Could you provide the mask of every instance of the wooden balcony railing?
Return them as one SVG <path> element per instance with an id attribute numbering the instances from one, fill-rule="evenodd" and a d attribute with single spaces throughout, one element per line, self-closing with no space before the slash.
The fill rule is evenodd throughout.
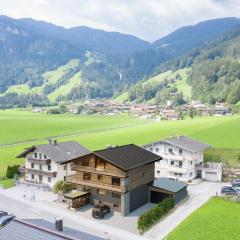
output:
<path id="1" fill-rule="evenodd" d="M 89 172 L 98 174 L 102 174 L 112 176 L 122 177 L 126 177 L 126 173 L 119 170 L 120 171 L 116 170 L 113 170 L 100 168 L 96 168 L 85 166 L 78 165 L 74 164 L 72 164 L 71 167 L 72 170 L 76 171 Z"/>
<path id="2" fill-rule="evenodd" d="M 28 161 L 32 163 L 41 164 L 50 164 L 51 162 L 51 160 L 49 159 L 40 159 L 32 157 L 28 157 Z"/>
<path id="3" fill-rule="evenodd" d="M 39 170 L 41 169 L 26 168 L 21 168 L 20 172 L 24 173 L 22 172 L 29 173 L 39 175 L 43 175 L 51 177 L 55 177 L 57 176 L 57 172 L 55 170 L 54 172 Z"/>
<path id="4" fill-rule="evenodd" d="M 81 185 L 89 187 L 98 188 L 107 190 L 117 192 L 122 192 L 124 193 L 128 191 L 128 186 L 118 186 L 101 182 L 102 181 L 94 181 L 88 180 L 90 181 L 84 180 L 80 178 L 75 175 L 72 175 L 67 177 L 67 182 L 71 182 L 72 183 Z"/>

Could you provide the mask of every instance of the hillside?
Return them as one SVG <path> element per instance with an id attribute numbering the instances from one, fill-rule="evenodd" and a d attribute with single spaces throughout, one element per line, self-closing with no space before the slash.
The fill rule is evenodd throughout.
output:
<path id="1" fill-rule="evenodd" d="M 187 81 L 188 77 L 191 72 L 191 68 L 184 68 L 176 70 L 169 70 L 165 72 L 156 75 L 138 83 L 130 88 L 129 91 L 125 92 L 121 95 L 116 98 L 118 100 L 127 101 L 156 103 L 160 103 L 165 104 L 167 100 L 172 100 L 175 102 L 182 101 L 186 101 L 191 99 L 191 87 Z"/>
<path id="2" fill-rule="evenodd" d="M 183 102 L 191 97 L 198 98 L 208 101 L 217 97 L 202 97 L 202 87 L 200 87 L 201 97 L 196 92 L 199 75 L 201 71 L 196 62 L 200 62 L 204 57 L 203 51 L 207 52 L 219 45 L 221 54 L 226 54 L 231 58 L 237 58 L 236 53 L 225 53 L 232 50 L 228 50 L 223 43 L 237 38 L 238 33 L 228 39 L 206 44 L 206 41 L 215 40 L 223 33 L 232 29 L 238 24 L 239 19 L 233 18 L 218 19 L 204 22 L 193 26 L 182 28 L 152 44 L 130 35 L 110 32 L 83 27 L 77 27 L 68 29 L 48 23 L 31 19 L 14 19 L 4 16 L 0 16 L 0 52 L 1 56 L 0 63 L 0 107 L 23 107 L 30 104 L 37 105 L 46 105 L 65 100 L 77 101 L 90 98 L 110 98 L 121 95 L 116 100 L 123 101 L 128 98 L 132 101 L 153 101 L 162 102 L 164 98 L 171 96 L 178 102 Z M 188 77 L 185 71 L 190 66 L 193 72 Z M 179 71 L 180 79 L 177 72 L 167 72 L 174 69 Z M 192 43 L 187 42 L 183 43 L 183 39 L 188 39 Z M 196 50 L 190 50 L 194 47 L 201 47 Z M 194 51 L 184 56 L 189 50 Z M 237 99 L 228 101 L 235 103 Z M 167 44 L 168 47 L 158 47 Z M 216 89 L 221 89 L 221 83 Z M 134 96 L 135 89 L 137 93 L 138 96 Z M 224 88 L 225 94 L 229 91 Z M 160 82 L 157 78 L 165 80 Z M 211 86 L 206 90 L 211 91 Z M 231 98 L 227 96 L 223 99 Z M 201 38 L 196 37 L 200 34 Z M 230 62 L 228 66 L 232 66 Z"/>
<path id="3" fill-rule="evenodd" d="M 162 73 L 157 74 L 153 77 L 136 84 L 128 90 L 129 101 L 139 101 L 137 102 L 147 101 L 153 98 L 155 102 L 163 103 L 167 100 L 172 100 L 176 103 L 183 103 L 182 99 L 188 99 L 199 100 L 211 104 L 218 102 L 226 102 L 229 104 L 238 104 L 240 100 L 240 51 L 239 47 L 240 43 L 240 29 L 239 27 L 225 34 L 217 40 L 195 49 L 175 60 L 169 61 L 161 65 L 158 70 Z"/>

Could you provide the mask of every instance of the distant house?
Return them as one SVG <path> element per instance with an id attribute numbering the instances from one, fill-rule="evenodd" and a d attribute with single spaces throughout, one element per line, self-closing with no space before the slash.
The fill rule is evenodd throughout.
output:
<path id="1" fill-rule="evenodd" d="M 78 109 L 79 107 L 75 105 L 66 105 L 67 111 L 71 113 L 76 114 L 78 113 Z"/>
<path id="2" fill-rule="evenodd" d="M 48 144 L 35 145 L 27 149 L 16 157 L 19 158 L 25 158 L 25 165 L 20 170 L 26 183 L 32 183 L 40 185 L 44 187 L 46 186 L 52 188 L 58 180 L 66 180 L 66 175 L 73 173 L 69 165 L 61 165 L 60 163 L 67 160 L 71 160 L 84 155 L 85 155 L 91 152 L 77 142 L 70 141 L 66 142 L 61 142 L 59 143 L 55 140 L 50 139 Z"/>
<path id="3" fill-rule="evenodd" d="M 229 110 L 224 104 L 217 104 L 212 108 L 210 109 L 210 113 L 213 115 L 221 115 L 225 116 L 225 115 L 229 114 L 230 111 Z"/>
<path id="4" fill-rule="evenodd" d="M 155 178 L 168 177 L 181 180 L 187 182 L 199 177 L 200 179 L 204 174 L 204 179 L 209 180 L 213 180 L 214 177 L 218 182 L 219 178 L 219 173 L 213 177 L 209 176 L 205 176 L 205 168 L 203 162 L 203 154 L 204 150 L 211 147 L 210 145 L 206 144 L 194 139 L 190 138 L 186 136 L 178 136 L 165 139 L 145 145 L 144 144 L 144 148 L 158 155 L 163 157 L 163 160 L 156 162 L 155 167 Z M 210 166 L 209 168 L 209 174 L 210 176 Z"/>
<path id="5" fill-rule="evenodd" d="M 162 118 L 166 120 L 179 120 L 180 118 L 180 114 L 173 108 L 167 108 L 163 110 L 162 113 Z"/>
<path id="6" fill-rule="evenodd" d="M 67 164 L 72 163 L 71 168 L 75 173 L 67 177 L 67 181 L 77 185 L 77 192 L 65 195 L 67 203 L 73 208 L 77 208 L 89 203 L 89 200 L 92 205 L 103 203 L 109 206 L 113 210 L 121 212 L 122 215 L 126 215 L 150 201 L 149 196 L 149 188 L 154 180 L 154 163 L 161 160 L 161 157 L 133 144 L 122 146 L 112 147 L 92 152 L 81 157 L 63 162 L 60 164 Z"/>
<path id="7" fill-rule="evenodd" d="M 40 113 L 44 111 L 41 107 L 33 107 L 32 112 L 35 113 Z"/>

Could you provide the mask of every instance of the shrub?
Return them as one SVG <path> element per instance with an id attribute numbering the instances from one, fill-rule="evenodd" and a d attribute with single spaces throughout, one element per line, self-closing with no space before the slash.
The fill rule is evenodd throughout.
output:
<path id="1" fill-rule="evenodd" d="M 13 178 L 17 175 L 19 175 L 19 170 L 18 170 L 20 166 L 21 165 L 15 165 L 11 166 L 8 166 L 7 169 L 6 174 L 6 178 Z"/>
<path id="2" fill-rule="evenodd" d="M 56 192 L 61 191 L 64 193 L 68 192 L 76 188 L 74 184 L 65 182 L 63 181 L 59 181 L 57 182 L 56 182 L 53 188 L 54 193 L 58 193 Z"/>
<path id="3" fill-rule="evenodd" d="M 148 229 L 162 217 L 168 213 L 175 205 L 175 200 L 172 198 L 167 198 L 157 204 L 157 205 L 150 209 L 146 212 L 139 216 L 137 224 L 138 226 L 138 230 L 142 233 Z"/>

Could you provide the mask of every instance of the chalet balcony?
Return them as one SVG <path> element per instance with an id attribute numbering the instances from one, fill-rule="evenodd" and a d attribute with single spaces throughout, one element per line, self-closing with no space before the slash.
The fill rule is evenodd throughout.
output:
<path id="1" fill-rule="evenodd" d="M 192 161 L 196 160 L 196 158 L 189 156 L 182 155 L 168 154 L 161 154 L 161 157 L 164 159 L 173 160 L 180 161 L 184 161 L 184 160 L 188 161 Z"/>
<path id="2" fill-rule="evenodd" d="M 56 172 L 44 171 L 39 169 L 27 168 L 25 168 L 23 167 L 18 170 L 22 173 L 24 172 L 25 173 L 29 173 L 39 175 L 43 175 L 51 177 L 55 177 L 57 176 L 57 172 L 55 171 Z"/>
<path id="3" fill-rule="evenodd" d="M 51 162 L 51 160 L 49 159 L 40 159 L 32 157 L 28 157 L 28 162 L 38 164 L 50 164 Z"/>
<path id="4" fill-rule="evenodd" d="M 100 168 L 96 168 L 85 166 L 83 166 L 72 164 L 71 167 L 72 170 L 75 171 L 87 172 L 99 174 L 112 176 L 121 177 L 126 177 L 126 174 L 123 172 L 115 170 L 112 170 Z"/>
<path id="5" fill-rule="evenodd" d="M 128 190 L 128 186 L 120 186 L 104 183 L 100 181 L 92 181 L 90 180 L 88 181 L 78 177 L 76 175 L 72 175 L 67 177 L 67 182 L 72 182 L 70 183 L 78 184 L 84 186 L 90 187 L 103 189 L 116 192 L 127 192 Z"/>

